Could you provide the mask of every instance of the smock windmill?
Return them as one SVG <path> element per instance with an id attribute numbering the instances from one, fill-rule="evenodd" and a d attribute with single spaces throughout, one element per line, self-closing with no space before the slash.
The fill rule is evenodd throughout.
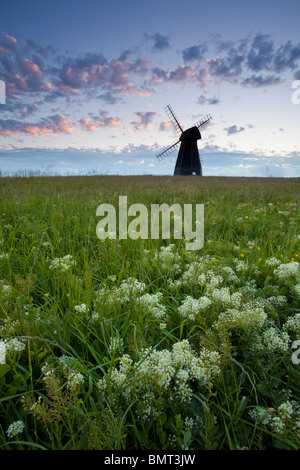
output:
<path id="1" fill-rule="evenodd" d="M 201 139 L 201 134 L 199 129 L 211 120 L 212 118 L 210 114 L 205 116 L 194 126 L 184 131 L 170 105 L 167 105 L 165 110 L 176 131 L 181 133 L 179 140 L 155 156 L 161 161 L 179 147 L 179 150 L 175 167 L 174 175 L 198 175 L 202 176 L 202 167 L 197 144 L 197 140 Z"/>

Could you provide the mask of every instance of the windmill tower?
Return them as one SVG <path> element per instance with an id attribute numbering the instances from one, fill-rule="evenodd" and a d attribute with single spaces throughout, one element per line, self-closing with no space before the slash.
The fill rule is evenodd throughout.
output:
<path id="1" fill-rule="evenodd" d="M 184 131 L 170 105 L 168 105 L 165 110 L 176 131 L 181 133 L 179 140 L 161 152 L 156 157 L 160 160 L 162 160 L 180 146 L 174 171 L 174 175 L 198 175 L 202 176 L 202 167 L 197 144 L 197 140 L 201 139 L 201 134 L 199 129 L 211 120 L 212 118 L 210 114 L 207 115 L 194 126 Z"/>

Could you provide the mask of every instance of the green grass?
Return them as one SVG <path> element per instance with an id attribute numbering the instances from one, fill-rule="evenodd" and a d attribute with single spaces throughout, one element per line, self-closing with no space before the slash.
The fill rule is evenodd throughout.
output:
<path id="1" fill-rule="evenodd" d="M 0 178 L 0 351 L 5 345 L 6 355 L 0 366 L 0 449 L 53 450 L 97 449 L 102 450 L 242 449 L 259 450 L 300 448 L 299 364 L 292 360 L 293 342 L 300 339 L 300 275 L 299 271 L 300 235 L 299 208 L 299 179 L 250 178 L 118 176 L 40 177 Z M 183 240 L 99 240 L 96 235 L 98 205 L 107 202 L 117 207 L 120 195 L 128 196 L 128 204 L 141 203 L 150 208 L 153 203 L 205 204 L 205 243 L 201 251 L 187 251 Z M 51 268 L 52 261 L 68 255 L 72 262 L 67 269 Z"/>

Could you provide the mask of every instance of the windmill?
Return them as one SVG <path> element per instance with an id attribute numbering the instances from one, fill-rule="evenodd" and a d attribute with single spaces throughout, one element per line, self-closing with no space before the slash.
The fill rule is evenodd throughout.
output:
<path id="1" fill-rule="evenodd" d="M 174 171 L 174 175 L 198 175 L 202 176 L 202 167 L 197 144 L 197 140 L 201 139 L 201 134 L 199 129 L 211 120 L 212 118 L 210 114 L 206 115 L 194 126 L 184 131 L 170 105 L 167 105 L 165 110 L 176 131 L 181 133 L 179 140 L 161 152 L 156 156 L 160 161 L 169 155 L 180 146 Z"/>

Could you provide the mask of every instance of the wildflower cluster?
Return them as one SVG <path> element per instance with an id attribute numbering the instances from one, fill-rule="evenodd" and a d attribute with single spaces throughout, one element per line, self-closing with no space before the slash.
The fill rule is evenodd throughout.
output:
<path id="1" fill-rule="evenodd" d="M 277 410 L 273 409 L 267 409 L 262 407 L 258 407 L 253 409 L 249 413 L 252 419 L 272 432 L 281 435 L 289 436 L 293 436 L 299 439 L 300 437 L 300 404 L 293 400 L 287 400 L 278 406 Z"/>
<path id="2" fill-rule="evenodd" d="M 25 425 L 22 420 L 18 420 L 9 425 L 8 429 L 7 430 L 7 436 L 10 438 L 12 438 L 23 432 Z"/>
<path id="3" fill-rule="evenodd" d="M 280 282 L 287 283 L 297 278 L 299 281 L 300 279 L 300 275 L 299 262 L 294 261 L 296 262 L 282 264 L 276 269 L 274 271 L 275 276 L 277 276 Z"/>
<path id="4" fill-rule="evenodd" d="M 6 339 L 4 340 L 7 353 L 8 352 L 17 352 L 19 353 L 25 350 L 26 346 L 26 344 L 21 340 L 17 338 L 9 338 L 11 339 Z"/>
<path id="5" fill-rule="evenodd" d="M 181 272 L 181 262 L 182 262 L 180 254 L 178 253 L 174 244 L 168 244 L 170 245 L 160 247 L 160 249 L 155 251 L 151 259 L 151 263 L 159 269 L 162 273 L 170 275 L 174 275 Z M 149 253 L 146 250 L 145 254 Z"/>
<path id="6" fill-rule="evenodd" d="M 2 286 L 0 283 L 0 295 L 4 298 L 8 296 L 12 293 L 12 290 L 10 285 L 3 283 L 2 282 Z"/>
<path id="7" fill-rule="evenodd" d="M 202 349 L 198 355 L 192 348 L 187 339 L 174 344 L 171 349 L 158 350 L 150 348 L 142 351 L 139 359 L 135 362 L 127 353 L 121 357 L 119 368 L 114 368 L 110 376 L 110 387 L 121 395 L 127 405 L 138 399 L 136 411 L 138 417 L 145 419 L 158 417 L 161 412 L 167 408 L 170 402 L 183 403 L 187 404 L 191 399 L 194 388 L 198 386 L 202 387 L 211 383 L 220 372 L 220 356 L 217 352 Z M 100 390 L 104 393 L 108 388 L 107 377 L 103 377 L 98 384 Z"/>
<path id="8" fill-rule="evenodd" d="M 55 258 L 51 260 L 49 265 L 49 269 L 54 270 L 60 272 L 65 272 L 71 269 L 71 267 L 76 265 L 76 260 L 73 259 L 72 255 L 66 255 L 63 257 L 59 258 Z"/>
<path id="9" fill-rule="evenodd" d="M 58 364 L 55 366 L 51 365 L 47 362 L 43 365 L 42 370 L 43 375 L 45 380 L 50 377 L 62 377 L 65 382 L 66 388 L 74 392 L 77 391 L 84 382 L 84 378 L 83 374 L 78 371 L 73 361 L 70 357 L 66 356 L 61 356 L 58 360 Z"/>
<path id="10" fill-rule="evenodd" d="M 146 284 L 141 282 L 134 278 L 130 278 L 121 281 L 120 286 L 115 286 L 111 287 L 105 286 L 100 289 L 97 293 L 97 301 L 103 305 L 107 306 L 112 307 L 123 304 L 129 302 L 145 290 Z"/>
<path id="11" fill-rule="evenodd" d="M 160 320 L 165 320 L 167 315 L 166 312 L 166 306 L 162 302 L 163 295 L 160 291 L 155 294 L 151 294 L 147 293 L 142 295 L 143 296 L 138 297 L 135 304 L 137 308 L 151 316 L 152 318 Z"/>

